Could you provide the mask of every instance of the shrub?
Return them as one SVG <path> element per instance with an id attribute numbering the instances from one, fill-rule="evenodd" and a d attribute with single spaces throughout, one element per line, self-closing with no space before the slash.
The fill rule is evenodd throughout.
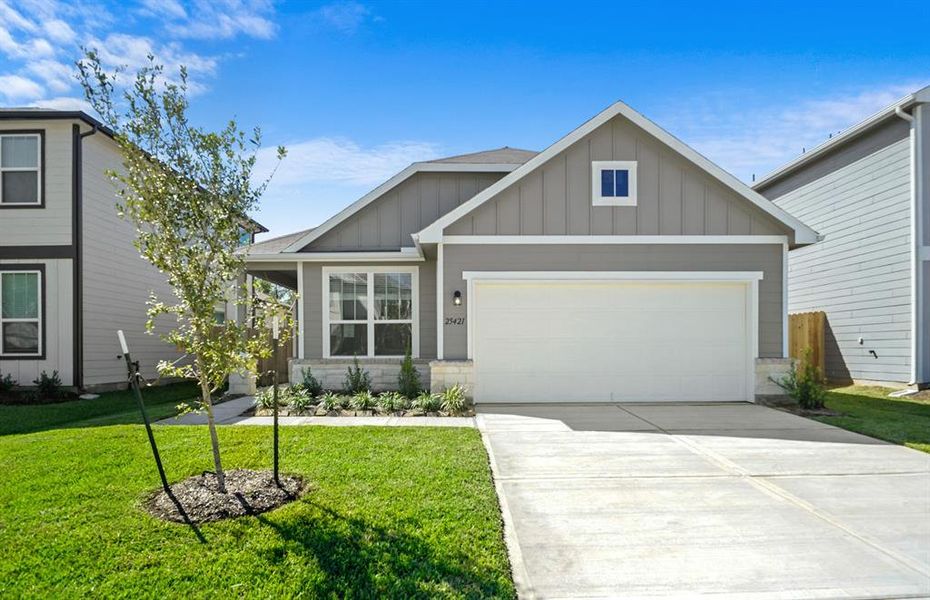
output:
<path id="1" fill-rule="evenodd" d="M 259 391 L 256 396 L 256 404 L 258 408 L 265 409 L 272 409 L 274 406 L 274 398 L 273 396 L 274 386 L 269 386 Z M 279 393 L 278 402 L 280 406 L 285 404 L 281 387 L 279 387 Z"/>
<path id="2" fill-rule="evenodd" d="M 441 402 L 442 410 L 448 413 L 455 414 L 462 413 L 466 407 L 467 402 L 466 398 L 465 389 L 462 385 L 457 384 L 444 390 L 441 396 Z"/>
<path id="3" fill-rule="evenodd" d="M 287 393 L 287 404 L 297 411 L 305 411 L 314 405 L 313 399 L 315 399 L 301 383 L 290 387 Z"/>
<path id="4" fill-rule="evenodd" d="M 13 379 L 11 374 L 7 374 L 4 376 L 0 377 L 0 393 L 8 393 L 12 391 L 16 384 L 16 381 Z"/>
<path id="5" fill-rule="evenodd" d="M 422 390 L 420 375 L 413 362 L 410 350 L 408 346 L 398 377 L 398 390 L 400 394 L 410 399 L 417 397 Z"/>
<path id="6" fill-rule="evenodd" d="M 802 369 L 798 371 L 796 363 L 792 362 L 788 374 L 780 380 L 769 378 L 785 391 L 788 396 L 796 401 L 803 410 L 818 410 L 824 407 L 826 396 L 823 379 L 819 369 L 811 360 L 812 350 L 808 347 L 804 352 L 804 357 L 802 361 Z"/>
<path id="7" fill-rule="evenodd" d="M 365 411 L 372 410 L 376 405 L 376 401 L 371 392 L 366 390 L 367 391 L 361 391 L 353 395 L 350 399 L 349 404 L 351 408 L 357 411 Z"/>
<path id="8" fill-rule="evenodd" d="M 322 382 L 313 375 L 310 368 L 301 369 L 302 379 L 303 379 L 302 384 L 310 396 L 315 397 L 321 395 L 323 392 Z"/>
<path id="9" fill-rule="evenodd" d="M 358 358 L 356 355 L 353 360 L 353 365 L 349 366 L 343 383 L 344 393 L 352 395 L 365 391 L 370 392 L 371 388 L 371 379 L 369 373 L 360 367 Z"/>
<path id="10" fill-rule="evenodd" d="M 425 412 L 438 412 L 442 406 L 442 397 L 437 394 L 433 394 L 424 390 L 412 402 L 413 406 Z"/>
<path id="11" fill-rule="evenodd" d="M 320 404 L 322 406 L 328 411 L 338 410 L 346 404 L 346 401 L 344 397 L 332 392 L 327 392 L 319 398 Z"/>
<path id="12" fill-rule="evenodd" d="M 377 404 L 380 409 L 385 412 L 395 412 L 400 410 L 404 410 L 410 406 L 410 400 L 399 392 L 391 391 L 387 392 L 384 392 L 377 397 Z"/>
<path id="13" fill-rule="evenodd" d="M 32 382 L 36 385 L 35 395 L 40 398 L 45 398 L 52 399 L 61 397 L 63 392 L 62 383 L 56 369 L 50 377 L 44 369 L 38 378 Z"/>

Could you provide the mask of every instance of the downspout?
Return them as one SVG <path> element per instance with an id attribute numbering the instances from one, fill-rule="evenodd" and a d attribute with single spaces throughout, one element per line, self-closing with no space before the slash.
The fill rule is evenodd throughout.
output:
<path id="1" fill-rule="evenodd" d="M 72 237 L 74 248 L 72 299 L 73 311 L 73 381 L 75 388 L 83 389 L 83 335 L 84 331 L 83 322 L 83 179 L 82 146 L 83 139 L 97 133 L 98 129 L 95 124 L 88 132 L 80 132 L 80 125 L 74 124 L 72 128 L 73 135 L 72 180 L 73 213 L 72 224 Z"/>
<path id="2" fill-rule="evenodd" d="M 918 135 L 915 116 L 904 111 L 900 106 L 896 106 L 894 110 L 896 116 L 908 122 L 910 126 L 909 138 L 910 146 L 909 158 L 910 162 L 910 197 L 911 277 L 910 303 L 911 309 L 911 325 L 910 329 L 911 339 L 910 349 L 911 359 L 911 369 L 909 385 L 916 385 L 920 383 L 920 362 L 922 358 L 920 354 L 920 330 L 919 323 L 921 312 L 919 304 L 920 296 L 921 273 L 920 250 L 921 246 L 919 220 L 920 216 L 917 172 L 918 168 Z"/>

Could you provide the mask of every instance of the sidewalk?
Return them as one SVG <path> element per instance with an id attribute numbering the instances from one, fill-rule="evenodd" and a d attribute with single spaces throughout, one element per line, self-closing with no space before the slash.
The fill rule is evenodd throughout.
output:
<path id="1" fill-rule="evenodd" d="M 475 428 L 474 417 L 404 417 L 384 416 L 362 417 L 305 417 L 281 416 L 278 423 L 283 426 L 304 425 L 344 426 L 369 426 L 456 427 Z M 253 396 L 246 396 L 215 405 L 213 410 L 216 423 L 224 425 L 272 425 L 273 417 L 244 415 L 254 404 L 255 400 Z M 205 425 L 208 421 L 205 413 L 189 413 L 179 418 L 171 417 L 156 422 L 157 425 Z"/>

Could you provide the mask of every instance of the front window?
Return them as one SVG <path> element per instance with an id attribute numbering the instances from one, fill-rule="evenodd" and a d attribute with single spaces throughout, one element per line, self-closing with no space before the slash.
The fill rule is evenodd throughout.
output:
<path id="1" fill-rule="evenodd" d="M 415 356 L 415 306 L 416 270 L 403 270 L 395 268 L 373 271 L 351 271 L 329 272 L 324 274 L 328 294 L 327 329 L 328 356 L 345 356 L 392 357 L 403 356 L 409 349 Z"/>
<path id="2" fill-rule="evenodd" d="M 596 206 L 636 206 L 637 202 L 636 194 L 637 182 L 635 161 L 593 161 L 592 166 L 592 203 Z"/>
<path id="3" fill-rule="evenodd" d="M 8 134 L 0 135 L 0 205 L 41 205 L 41 172 L 41 143 L 40 134 Z"/>
<path id="4" fill-rule="evenodd" d="M 41 311 L 41 297 L 42 273 L 37 270 L 21 270 L 19 271 L 0 271 L 0 356 L 38 356 L 42 354 L 41 339 L 42 316 Z"/>

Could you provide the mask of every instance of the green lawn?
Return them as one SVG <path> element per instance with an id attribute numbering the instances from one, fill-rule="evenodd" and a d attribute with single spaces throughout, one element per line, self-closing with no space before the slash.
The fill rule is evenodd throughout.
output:
<path id="1" fill-rule="evenodd" d="M 858 386 L 849 386 L 830 390 L 826 404 L 829 409 L 844 414 L 837 417 L 816 417 L 819 421 L 930 453 L 930 401 L 923 392 L 916 398 L 889 398 L 890 389 L 878 387 Z"/>
<path id="2" fill-rule="evenodd" d="M 325 598 L 422 597 L 515 597 L 502 535 L 499 511 L 485 453 L 477 430 L 422 428 L 291 427 L 282 429 L 282 466 L 285 471 L 304 475 L 312 489 L 303 499 L 265 515 L 203 525 L 198 530 L 153 519 L 140 509 L 141 501 L 159 484 L 142 426 L 132 423 L 139 420 L 129 396 L 109 395 L 99 404 L 81 406 L 55 405 L 83 424 L 68 423 L 50 407 L 0 407 L 0 471 L 4 474 L 0 492 L 0 597 L 321 597 Z M 155 431 L 171 481 L 211 469 L 207 429 L 201 426 L 161 426 Z M 267 468 L 270 464 L 271 431 L 266 427 L 220 427 L 220 437 L 226 467 Z M 152 412 L 165 416 L 186 391 L 178 387 L 154 405 Z"/>

